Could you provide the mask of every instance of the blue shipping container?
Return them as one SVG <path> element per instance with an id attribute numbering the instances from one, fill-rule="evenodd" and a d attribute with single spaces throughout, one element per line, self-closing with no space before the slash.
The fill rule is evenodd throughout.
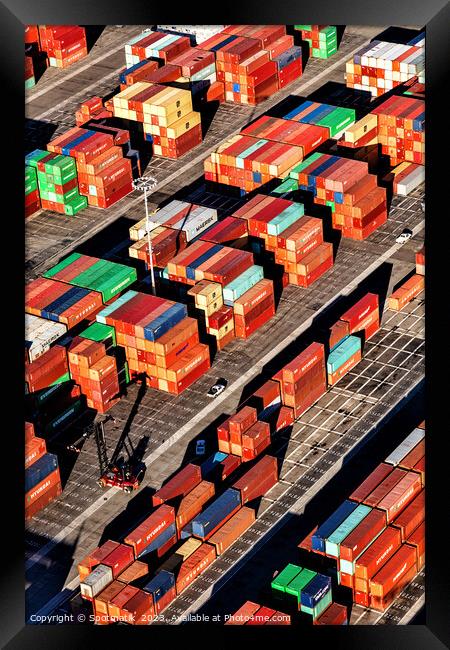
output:
<path id="1" fill-rule="evenodd" d="M 325 540 L 346 518 L 360 504 L 346 499 L 339 507 L 324 523 L 320 525 L 312 537 L 312 549 L 321 552 L 325 552 Z"/>
<path id="2" fill-rule="evenodd" d="M 192 536 L 192 522 L 189 522 L 185 527 L 181 529 L 180 534 L 180 539 L 183 540 L 187 539 Z"/>
<path id="3" fill-rule="evenodd" d="M 154 538 L 152 542 L 140 553 L 138 557 L 142 557 L 156 550 L 162 546 L 172 537 L 176 534 L 176 527 L 175 523 L 174 523 Z"/>
<path id="4" fill-rule="evenodd" d="M 228 456 L 228 454 L 221 452 L 216 452 L 205 461 L 205 462 L 201 464 L 201 471 L 202 479 L 205 479 L 214 469 L 217 465 L 225 460 Z"/>
<path id="5" fill-rule="evenodd" d="M 165 570 L 161 570 L 158 574 L 151 579 L 143 588 L 144 591 L 152 595 L 154 604 L 156 604 L 171 588 L 175 586 L 175 578 L 173 574 Z"/>
<path id="6" fill-rule="evenodd" d="M 207 508 L 192 521 L 192 532 L 194 536 L 204 539 L 228 517 L 240 508 L 241 504 L 241 499 L 240 492 L 234 488 L 229 488 L 220 496 Z"/>
<path id="7" fill-rule="evenodd" d="M 331 578 L 318 573 L 301 591 L 301 605 L 312 609 L 317 606 L 320 600 L 327 595 L 327 594 L 331 589 Z"/>
<path id="8" fill-rule="evenodd" d="M 180 303 L 175 303 L 165 312 L 153 320 L 144 327 L 144 337 L 146 340 L 155 341 L 172 328 L 187 316 L 187 307 Z"/>
<path id="9" fill-rule="evenodd" d="M 56 455 L 47 452 L 46 454 L 36 461 L 28 468 L 25 471 L 25 492 L 27 492 L 33 488 L 47 477 L 51 473 L 58 468 L 58 460 Z"/>
<path id="10" fill-rule="evenodd" d="M 361 350 L 361 340 L 359 337 L 351 335 L 342 340 L 339 344 L 334 347 L 330 353 L 327 360 L 327 372 L 330 374 L 335 372 L 350 359 L 352 355 Z"/>

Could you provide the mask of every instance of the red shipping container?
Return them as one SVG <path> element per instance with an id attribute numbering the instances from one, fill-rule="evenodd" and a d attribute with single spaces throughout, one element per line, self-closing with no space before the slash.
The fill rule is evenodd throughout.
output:
<path id="1" fill-rule="evenodd" d="M 246 339 L 252 335 L 252 334 L 269 320 L 275 315 L 275 306 L 271 305 L 266 309 L 253 318 L 243 326 L 242 325 L 236 326 L 235 324 L 235 336 L 238 338 Z"/>
<path id="2" fill-rule="evenodd" d="M 372 293 L 368 293 L 351 308 L 342 315 L 340 320 L 349 322 L 350 326 L 350 335 L 358 330 L 361 322 L 374 310 L 379 310 L 379 300 L 378 295 Z"/>
<path id="3" fill-rule="evenodd" d="M 168 592 L 154 604 L 155 609 L 155 613 L 158 614 L 162 612 L 165 608 L 169 606 L 172 601 L 176 598 L 176 589 L 174 585 Z"/>
<path id="4" fill-rule="evenodd" d="M 363 503 L 373 507 L 378 506 L 379 502 L 383 499 L 402 478 L 406 476 L 407 472 L 398 468 L 394 468 L 387 476 L 369 495 L 362 500 Z"/>
<path id="5" fill-rule="evenodd" d="M 277 459 L 271 456 L 265 456 L 241 477 L 232 487 L 240 491 L 242 506 L 256 498 L 263 495 L 278 482 L 278 470 Z"/>
<path id="6" fill-rule="evenodd" d="M 270 435 L 259 441 L 257 445 L 252 449 L 245 447 L 241 447 L 240 453 L 242 454 L 242 462 L 247 462 L 252 460 L 256 458 L 267 448 L 268 448 L 271 442 Z"/>
<path id="7" fill-rule="evenodd" d="M 94 599 L 94 608 L 97 615 L 105 616 L 109 616 L 108 607 L 108 603 L 117 596 L 124 589 L 125 585 L 124 583 L 116 580 L 111 583 L 97 595 Z"/>
<path id="8" fill-rule="evenodd" d="M 349 574 L 344 573 L 346 572 L 341 572 L 340 575 L 340 585 L 348 587 L 354 589 L 354 579 L 353 575 Z"/>
<path id="9" fill-rule="evenodd" d="M 163 557 L 177 542 L 178 540 L 177 534 L 175 534 L 166 542 L 160 547 L 156 550 L 156 556 L 159 558 Z"/>
<path id="10" fill-rule="evenodd" d="M 102 564 L 111 567 L 114 579 L 134 562 L 134 556 L 133 549 L 129 546 L 121 543 L 117 548 L 112 551 L 107 557 L 102 560 Z"/>
<path id="11" fill-rule="evenodd" d="M 424 567 L 425 561 L 425 522 L 423 521 L 413 532 L 407 539 L 407 543 L 411 545 L 416 547 L 417 551 L 418 568 L 419 570 Z"/>
<path id="12" fill-rule="evenodd" d="M 55 487 L 55 485 L 60 484 L 60 477 L 59 468 L 56 468 L 46 477 L 36 485 L 32 489 L 25 493 L 25 509 L 29 510 L 31 505 L 40 498 L 50 489 Z"/>
<path id="13" fill-rule="evenodd" d="M 392 525 L 400 529 L 402 537 L 402 541 L 405 541 L 410 535 L 425 519 L 425 490 L 422 490 L 409 505 L 405 508 L 401 514 L 394 518 Z"/>
<path id="14" fill-rule="evenodd" d="M 373 578 L 370 579 L 369 585 L 371 596 L 384 597 L 393 589 L 404 574 L 412 568 L 417 568 L 416 555 L 416 548 L 405 543 L 398 550 Z"/>
<path id="15" fill-rule="evenodd" d="M 86 556 L 78 565 L 78 572 L 80 580 L 81 581 L 90 574 L 91 570 L 95 568 L 99 564 L 101 564 L 103 559 L 107 557 L 112 551 L 119 547 L 119 542 L 108 540 L 100 547 L 98 547 Z"/>
<path id="16" fill-rule="evenodd" d="M 425 457 L 424 457 L 418 461 L 414 467 L 414 471 L 416 471 L 420 473 L 423 488 L 425 485 Z"/>
<path id="17" fill-rule="evenodd" d="M 195 487 L 201 482 L 201 470 L 199 466 L 189 463 L 156 492 L 152 497 L 153 506 L 160 505 L 167 501 L 180 496 L 185 496 Z"/>
<path id="18" fill-rule="evenodd" d="M 35 435 L 35 431 L 34 424 L 30 422 L 25 422 L 25 443 L 29 442 Z"/>
<path id="19" fill-rule="evenodd" d="M 368 580 L 394 555 L 401 544 L 401 535 L 399 529 L 388 526 L 366 550 L 357 559 L 355 565 L 355 577 L 364 580 Z"/>
<path id="20" fill-rule="evenodd" d="M 216 552 L 215 547 L 205 541 L 194 553 L 189 556 L 185 562 L 181 565 L 176 582 L 176 590 L 178 595 L 194 581 L 196 577 L 202 573 L 216 558 Z"/>
<path id="21" fill-rule="evenodd" d="M 124 586 L 124 588 L 108 602 L 108 613 L 112 621 L 127 620 L 127 613 L 123 609 L 127 602 L 133 598 L 140 590 L 134 586 L 128 585 Z"/>
<path id="22" fill-rule="evenodd" d="M 293 424 L 295 418 L 294 416 L 294 412 L 292 408 L 286 406 L 282 406 L 279 412 L 276 423 L 276 431 L 279 431 Z"/>
<path id="23" fill-rule="evenodd" d="M 272 380 L 268 380 L 252 395 L 251 400 L 254 401 L 258 400 L 260 404 L 260 408 L 257 409 L 259 412 L 264 409 L 277 400 L 279 400 L 281 396 L 280 393 L 280 386 L 278 382 Z"/>
<path id="24" fill-rule="evenodd" d="M 407 454 L 399 464 L 399 467 L 410 470 L 414 468 L 418 461 L 422 459 L 425 455 L 425 440 L 423 439 Z"/>
<path id="25" fill-rule="evenodd" d="M 356 527 L 343 541 L 340 545 L 340 559 L 353 562 L 364 550 L 383 530 L 386 526 L 386 517 L 385 512 L 374 508 Z"/>
<path id="26" fill-rule="evenodd" d="M 256 613 L 251 616 L 248 621 L 243 624 L 250 625 L 261 625 L 268 624 L 270 619 L 277 611 L 267 607 L 263 606 L 258 609 Z"/>
<path id="27" fill-rule="evenodd" d="M 267 422 L 257 421 L 249 428 L 242 434 L 242 446 L 250 450 L 255 450 L 261 442 L 270 439 L 270 427 Z"/>
<path id="28" fill-rule="evenodd" d="M 218 464 L 218 468 L 220 472 L 219 480 L 224 481 L 227 477 L 233 473 L 242 462 L 240 457 L 232 454 L 229 454 L 225 459 Z"/>
<path id="29" fill-rule="evenodd" d="M 25 520 L 28 520 L 38 513 L 41 510 L 62 493 L 62 486 L 60 481 L 59 481 L 49 487 L 41 496 L 31 502 L 25 509 Z"/>
<path id="30" fill-rule="evenodd" d="M 127 584 L 132 583 L 142 577 L 146 576 L 149 572 L 149 568 L 147 564 L 143 562 L 139 561 L 133 561 L 125 570 L 120 573 L 119 578 L 121 582 Z"/>
<path id="31" fill-rule="evenodd" d="M 386 510 L 388 523 L 392 521 L 399 513 L 403 511 L 406 507 L 422 489 L 422 484 L 420 474 L 413 472 L 408 472 L 392 489 L 383 499 L 378 502 L 377 507 L 381 509 Z"/>
<path id="32" fill-rule="evenodd" d="M 362 502 L 392 471 L 392 466 L 386 463 L 380 463 L 373 471 L 349 497 L 350 500 Z"/>
<path id="33" fill-rule="evenodd" d="M 236 442 L 237 444 L 241 444 L 241 439 L 242 433 L 251 427 L 257 420 L 257 413 L 256 409 L 245 405 L 242 409 L 228 419 L 228 423 L 231 442 Z"/>
<path id="34" fill-rule="evenodd" d="M 146 618 L 147 625 L 154 614 L 153 602 L 151 596 L 143 590 L 137 590 L 139 591 L 122 606 L 122 619 L 131 624 L 136 624 L 142 617 Z"/>
<path id="35" fill-rule="evenodd" d="M 136 557 L 160 534 L 175 522 L 175 511 L 173 507 L 164 504 L 156 509 L 153 513 L 124 539 L 125 543 L 133 547 Z"/>
<path id="36" fill-rule="evenodd" d="M 225 623 L 225 625 L 242 625 L 246 623 L 262 606 L 251 601 L 246 601 L 235 613 L 231 615 Z"/>
<path id="37" fill-rule="evenodd" d="M 347 624 L 348 620 L 347 613 L 347 609 L 345 606 L 335 602 L 332 602 L 327 608 L 313 623 L 315 625 L 343 625 Z"/>
<path id="38" fill-rule="evenodd" d="M 25 469 L 34 463 L 46 453 L 46 443 L 44 439 L 37 437 L 33 437 L 32 439 L 25 443 Z"/>
<path id="39" fill-rule="evenodd" d="M 369 608 L 370 598 L 368 593 L 356 590 L 354 590 L 353 593 L 353 599 L 355 603 L 367 608 L 368 606 Z"/>
<path id="40" fill-rule="evenodd" d="M 416 566 L 412 566 L 409 570 L 402 574 L 402 575 L 393 588 L 383 597 L 375 596 L 371 594 L 370 597 L 370 608 L 380 611 L 385 611 L 393 602 L 408 583 L 412 581 L 417 571 Z"/>
<path id="41" fill-rule="evenodd" d="M 322 344 L 314 342 L 304 350 L 292 361 L 282 369 L 282 375 L 283 383 L 288 382 L 292 383 L 296 381 L 317 364 L 323 363 L 324 357 L 324 347 Z"/>

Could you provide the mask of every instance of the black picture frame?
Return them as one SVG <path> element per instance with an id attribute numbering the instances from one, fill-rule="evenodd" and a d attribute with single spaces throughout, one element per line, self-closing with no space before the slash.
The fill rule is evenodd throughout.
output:
<path id="1" fill-rule="evenodd" d="M 8 331 L 4 349 L 7 380 L 5 390 L 8 401 L 4 411 L 11 421 L 3 433 L 6 440 L 2 466 L 4 483 L 3 498 L 2 535 L 7 543 L 1 562 L 1 595 L 2 609 L 0 633 L 2 647 L 17 648 L 40 647 L 80 647 L 107 642 L 112 633 L 115 644 L 123 634 L 124 643 L 129 643 L 130 635 L 146 635 L 133 643 L 158 643 L 186 642 L 195 632 L 195 626 L 165 628 L 102 628 L 75 626 L 25 626 L 24 610 L 23 501 L 20 469 L 23 462 L 23 417 L 19 405 L 23 389 L 22 361 L 23 329 L 23 283 L 18 264 L 24 240 L 22 204 L 23 198 L 22 180 L 24 99 L 23 74 L 23 27 L 27 24 L 144 24 L 165 22 L 212 24 L 223 22 L 272 24 L 327 20 L 328 24 L 379 25 L 421 25 L 426 27 L 427 144 L 426 187 L 427 221 L 426 225 L 427 255 L 426 289 L 427 293 L 426 325 L 427 475 L 426 500 L 427 508 L 426 625 L 302 629 L 301 639 L 289 628 L 253 628 L 249 641 L 258 643 L 275 634 L 278 643 L 290 643 L 289 636 L 297 643 L 351 648 L 416 648 L 420 650 L 450 647 L 450 580 L 448 564 L 448 541 L 444 529 L 448 519 L 448 457 L 442 450 L 450 431 L 444 410 L 449 392 L 448 368 L 442 367 L 449 355 L 446 341 L 450 327 L 448 280 L 444 267 L 448 257 L 445 240 L 448 184 L 444 175 L 449 164 L 440 160 L 449 121 L 444 95 L 448 82 L 450 8 L 444 0 L 378 0 L 374 3 L 363 3 L 352 0 L 300 3 L 296 0 L 261 4 L 255 1 L 230 5 L 208 5 L 206 12 L 186 3 L 181 6 L 148 3 L 80 0 L 71 3 L 54 0 L 4 0 L 0 5 L 0 42 L 4 116 L 0 124 L 1 146 L 8 167 L 2 190 L 5 204 L 8 199 L 12 207 L 3 214 L 3 251 L 13 254 L 5 275 L 9 291 L 3 317 Z M 228 645 L 236 635 L 250 634 L 242 626 L 198 632 L 197 643 Z M 444 278 L 448 288 L 439 289 L 439 278 Z"/>

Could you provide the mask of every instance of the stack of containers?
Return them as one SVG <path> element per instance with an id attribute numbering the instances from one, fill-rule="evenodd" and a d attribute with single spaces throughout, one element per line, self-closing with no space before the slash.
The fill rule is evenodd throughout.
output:
<path id="1" fill-rule="evenodd" d="M 364 46 L 354 54 L 352 59 L 346 63 L 346 71 L 345 75 L 347 87 L 370 92 L 375 97 L 380 96 L 413 77 L 423 78 L 425 66 L 424 48 L 413 45 L 405 45 L 375 40 Z"/>
<path id="2" fill-rule="evenodd" d="M 378 124 L 378 140 L 381 145 L 381 152 L 389 157 L 392 167 L 406 161 L 420 165 L 425 165 L 425 100 L 402 96 L 392 96 L 372 111 L 372 115 L 377 116 Z"/>
<path id="3" fill-rule="evenodd" d="M 232 216 L 247 220 L 249 234 L 264 239 L 266 250 L 274 252 L 275 262 L 283 266 L 288 275 L 289 283 L 299 286 L 307 287 L 315 281 L 333 265 L 333 249 L 332 244 L 323 241 L 323 225 L 320 219 L 304 216 L 304 205 L 281 198 L 257 194 Z"/>
<path id="4" fill-rule="evenodd" d="M 191 48 L 186 50 L 171 61 L 171 65 L 178 66 L 181 70 L 181 77 L 188 81 L 191 85 L 206 88 L 212 86 L 217 80 L 215 60 L 214 53 L 209 51 L 198 48 Z"/>
<path id="5" fill-rule="evenodd" d="M 268 183 L 275 178 L 284 178 L 293 167 L 303 159 L 303 149 L 299 146 L 275 142 L 267 139 L 258 139 L 250 136 L 239 134 L 221 144 L 204 162 L 205 179 L 225 185 L 239 187 L 243 193 L 252 191 Z"/>
<path id="6" fill-rule="evenodd" d="M 69 368 L 71 376 L 80 387 L 83 393 L 87 398 L 87 406 L 96 410 L 100 413 L 106 413 L 119 399 L 119 381 L 116 358 L 106 354 L 106 346 L 99 342 L 93 342 L 88 339 L 76 337 L 68 349 Z"/>
<path id="7" fill-rule="evenodd" d="M 78 176 L 80 194 L 87 198 L 89 205 L 104 208 L 109 207 L 132 191 L 132 167 L 130 159 L 124 158 L 122 150 L 119 146 L 115 146 L 114 137 L 109 133 L 76 127 L 51 141 L 47 146 L 48 151 L 56 152 L 75 159 Z"/>
<path id="8" fill-rule="evenodd" d="M 227 216 L 218 223 L 208 228 L 201 236 L 202 240 L 214 243 L 227 245 L 236 248 L 242 248 L 248 241 L 248 227 L 244 220 L 231 216 Z"/>
<path id="9" fill-rule="evenodd" d="M 105 305 L 137 280 L 136 270 L 125 265 L 77 253 L 73 253 L 43 274 L 43 277 L 100 293 Z"/>
<path id="10" fill-rule="evenodd" d="M 338 321 L 330 328 L 329 347 L 331 352 L 341 342 L 347 337 L 352 334 L 363 334 L 365 342 L 370 339 L 380 327 L 379 302 L 378 294 L 368 293 L 344 313 Z"/>
<path id="11" fill-rule="evenodd" d="M 202 140 L 201 118 L 200 113 L 193 111 L 191 91 L 175 88 L 167 87 L 160 84 L 140 81 L 131 85 L 113 97 L 112 102 L 113 116 L 141 123 L 145 139 L 153 144 L 154 155 L 176 159 L 198 145 Z"/>
<path id="12" fill-rule="evenodd" d="M 295 600 L 298 610 L 312 616 L 313 622 L 319 617 L 332 602 L 332 597 L 331 578 L 302 567 L 292 564 L 288 564 L 275 578 L 271 583 L 272 594 L 278 599 L 285 601 Z"/>
<path id="13" fill-rule="evenodd" d="M 150 262 L 148 251 L 148 227 L 150 230 L 153 253 L 153 265 L 157 267 L 162 268 L 179 252 L 217 221 L 217 210 L 177 200 L 173 200 L 168 204 L 152 213 L 149 220 L 143 219 L 129 228 L 130 238 L 136 242 L 129 247 L 129 257 L 144 260 L 148 265 Z"/>
<path id="14" fill-rule="evenodd" d="M 284 115 L 282 119 L 296 121 L 305 124 L 318 126 L 328 129 L 328 138 L 338 138 L 341 133 L 347 128 L 356 122 L 356 114 L 354 109 L 333 106 L 308 100 L 304 102 Z"/>
<path id="15" fill-rule="evenodd" d="M 425 452 L 424 430 L 418 428 L 413 431 L 366 479 L 334 513 L 323 523 L 299 546 L 336 559 L 338 567 L 338 582 L 343 585 L 352 588 L 353 600 L 360 605 L 384 611 L 401 590 L 424 565 L 424 534 L 425 502 L 424 481 L 420 467 L 424 464 Z"/>
<path id="16" fill-rule="evenodd" d="M 217 349 L 221 350 L 235 337 L 233 308 L 228 306 L 224 306 L 222 286 L 218 283 L 206 280 L 202 280 L 186 293 L 194 299 L 195 308 L 204 312 L 206 328 L 206 332 L 216 338 Z"/>
<path id="17" fill-rule="evenodd" d="M 56 457 L 51 454 L 47 454 L 46 444 L 44 439 L 36 436 L 34 427 L 32 423 L 25 422 L 25 467 L 26 485 L 25 506 L 25 519 L 29 520 L 55 498 L 61 494 L 62 489 L 57 461 Z"/>
<path id="18" fill-rule="evenodd" d="M 229 418 L 221 425 L 217 428 L 218 442 L 218 447 L 220 451 L 241 457 L 243 461 L 249 461 L 254 459 L 265 449 L 270 445 L 270 425 L 266 422 L 258 419 L 256 409 L 249 406 L 244 406 L 241 410 Z"/>
<path id="19" fill-rule="evenodd" d="M 102 98 L 98 96 L 94 96 L 82 103 L 79 109 L 75 112 L 76 124 L 80 127 L 93 118 L 98 119 L 108 118 L 112 117 L 112 112 L 105 109 L 104 107 Z"/>
<path id="20" fill-rule="evenodd" d="M 65 324 L 70 329 L 91 316 L 102 307 L 102 295 L 98 292 L 79 287 L 72 287 L 63 282 L 51 279 L 39 278 L 29 283 L 26 287 L 25 306 L 25 312 Z"/>
<path id="21" fill-rule="evenodd" d="M 124 68 L 120 74 L 119 78 L 122 90 L 126 89 L 124 87 L 140 81 L 150 81 L 146 76 L 159 69 L 159 65 L 158 61 L 152 60 L 143 60 L 127 68 Z"/>
<path id="22" fill-rule="evenodd" d="M 124 347 L 131 376 L 140 376 L 145 375 L 147 384 L 154 388 L 175 394 L 179 394 L 210 368 L 209 347 L 199 343 L 198 326 L 195 320 L 188 317 L 185 305 L 161 298 L 128 290 L 113 303 L 96 315 L 97 322 L 115 327 L 117 344 Z"/>
<path id="23" fill-rule="evenodd" d="M 152 31 L 147 33 L 143 33 L 127 42 L 125 45 L 125 56 L 127 69 L 135 65 L 142 61 L 152 58 L 160 59 L 165 63 L 169 63 L 177 56 L 191 47 L 189 38 L 184 36 L 179 36 L 156 31 Z"/>
<path id="24" fill-rule="evenodd" d="M 105 347 L 107 354 L 116 357 L 118 372 L 119 387 L 121 388 L 130 383 L 130 378 L 128 362 L 124 358 L 121 348 L 118 348 L 114 328 L 95 321 L 79 333 L 79 338 L 84 339 L 98 343 L 102 343 Z"/>
<path id="25" fill-rule="evenodd" d="M 295 47 L 293 37 L 286 35 L 286 28 L 282 25 L 237 25 L 225 28 L 222 33 L 204 42 L 202 47 L 216 53 L 217 79 L 225 84 L 225 96 L 227 101 L 254 105 L 273 94 L 302 75 L 302 48 Z"/>
<path id="26" fill-rule="evenodd" d="M 425 182 L 425 170 L 423 165 L 409 162 L 403 162 L 392 170 L 393 177 L 393 193 L 402 196 L 406 196 L 408 195 L 421 184 Z"/>
<path id="27" fill-rule="evenodd" d="M 25 218 L 27 218 L 40 210 L 41 206 L 40 198 L 36 168 L 31 166 L 25 165 Z"/>
<path id="28" fill-rule="evenodd" d="M 310 55 L 315 58 L 319 58 L 326 59 L 336 53 L 338 48 L 337 39 L 337 31 L 336 26 L 328 25 L 294 25 L 294 29 L 301 31 L 302 39 L 309 43 L 310 51 Z"/>
<path id="29" fill-rule="evenodd" d="M 415 253 L 416 273 L 417 274 L 424 276 L 425 274 L 425 246 L 423 246 L 420 250 Z"/>
<path id="30" fill-rule="evenodd" d="M 61 494 L 62 489 L 57 457 L 55 455 L 47 453 L 45 440 L 35 436 L 34 426 L 30 423 L 25 422 L 25 519 L 29 520 L 47 505 L 54 499 Z"/>
<path id="31" fill-rule="evenodd" d="M 41 208 L 72 216 L 87 206 L 87 200 L 80 194 L 75 161 L 66 155 L 60 155 L 37 149 L 26 156 L 25 161 L 26 165 L 36 170 L 36 175 L 39 191 Z"/>
<path id="32" fill-rule="evenodd" d="M 332 224 L 334 228 L 341 230 L 343 236 L 354 239 L 363 240 L 371 234 L 387 220 L 387 211 L 386 190 L 377 185 L 377 176 L 368 173 L 368 162 L 343 158 L 326 154 L 314 153 L 303 162 L 293 168 L 288 176 L 297 181 L 299 189 L 313 192 L 315 203 L 329 206 L 332 211 Z"/>
<path id="33" fill-rule="evenodd" d="M 294 419 L 298 418 L 304 412 L 326 392 L 327 384 L 324 345 L 314 342 L 309 346 L 272 378 L 280 383 L 282 404 L 293 409 Z"/>
<path id="34" fill-rule="evenodd" d="M 64 26 L 39 25 L 39 33 L 41 49 L 46 52 L 50 67 L 66 68 L 73 64 L 88 54 L 86 36 L 84 28 L 76 25 Z"/>
<path id="35" fill-rule="evenodd" d="M 330 136 L 330 129 L 326 126 L 321 126 L 304 122 L 299 122 L 292 119 L 280 118 L 263 115 L 248 126 L 244 127 L 240 132 L 244 135 L 251 136 L 258 139 L 263 138 L 271 141 L 299 146 L 302 148 L 303 158 L 305 157 L 320 145 L 328 140 Z"/>
<path id="36" fill-rule="evenodd" d="M 390 295 L 388 301 L 388 308 L 395 311 L 400 311 L 415 298 L 425 289 L 425 280 L 424 275 L 418 274 L 416 273 L 405 282 Z"/>

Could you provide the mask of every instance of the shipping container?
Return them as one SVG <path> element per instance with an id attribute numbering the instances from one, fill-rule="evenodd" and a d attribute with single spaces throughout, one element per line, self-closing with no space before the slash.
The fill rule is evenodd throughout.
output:
<path id="1" fill-rule="evenodd" d="M 401 532 L 403 543 L 411 534 L 425 519 L 425 490 L 421 490 L 418 494 L 405 509 L 401 513 L 392 520 L 392 525 L 399 528 Z"/>
<path id="2" fill-rule="evenodd" d="M 153 506 L 157 506 L 176 497 L 185 496 L 201 482 L 201 471 L 199 466 L 190 463 L 181 470 L 158 490 L 154 494 L 152 497 Z"/>
<path id="3" fill-rule="evenodd" d="M 251 601 L 246 601 L 234 614 L 230 615 L 225 622 L 225 625 L 242 625 L 246 623 L 262 606 Z"/>
<path id="4" fill-rule="evenodd" d="M 406 543 L 405 542 L 380 570 L 376 575 L 369 580 L 369 585 L 371 596 L 382 597 L 386 596 L 406 572 L 412 568 L 417 569 L 416 548 Z"/>
<path id="5" fill-rule="evenodd" d="M 339 507 L 326 521 L 319 526 L 312 537 L 312 549 L 321 552 L 325 553 L 325 545 L 327 537 L 359 506 L 355 501 L 345 500 Z"/>
<path id="6" fill-rule="evenodd" d="M 209 538 L 209 543 L 215 546 L 217 556 L 221 555 L 224 552 L 250 527 L 255 520 L 255 511 L 252 509 L 247 507 L 243 507 L 235 514 Z"/>
<path id="7" fill-rule="evenodd" d="M 127 535 L 123 542 L 133 547 L 136 559 L 141 554 L 149 550 L 157 541 L 159 536 L 175 523 L 175 509 L 165 504 L 160 506 L 133 531 Z"/>
<path id="8" fill-rule="evenodd" d="M 186 588 L 215 560 L 216 556 L 215 547 L 205 542 L 182 564 L 176 582 L 176 586 L 177 596 Z"/>
<path id="9" fill-rule="evenodd" d="M 334 602 L 329 605 L 329 607 L 314 621 L 314 625 L 348 625 L 348 620 L 347 609 L 344 605 Z"/>
<path id="10" fill-rule="evenodd" d="M 238 480 L 233 486 L 240 496 L 241 503 L 244 505 L 263 495 L 271 489 L 278 482 L 278 467 L 277 458 L 270 456 L 265 456 L 259 461 Z"/>
<path id="11" fill-rule="evenodd" d="M 213 483 L 203 480 L 183 498 L 178 507 L 176 513 L 176 525 L 179 532 L 180 530 L 198 514 L 200 513 L 203 507 L 215 494 L 215 488 Z"/>
<path id="12" fill-rule="evenodd" d="M 113 581 L 113 573 L 111 567 L 99 564 L 93 571 L 80 582 L 80 590 L 82 598 L 92 601 L 97 594 L 98 594 Z"/>
<path id="13" fill-rule="evenodd" d="M 238 511 L 241 506 L 241 496 L 239 491 L 233 488 L 229 488 L 209 506 L 192 520 L 192 534 L 204 541 L 210 537 L 219 528 Z"/>
<path id="14" fill-rule="evenodd" d="M 370 474 L 349 497 L 352 501 L 356 501 L 361 502 L 378 487 L 383 480 L 392 472 L 392 466 L 386 463 L 381 463 Z"/>
<path id="15" fill-rule="evenodd" d="M 401 544 L 401 535 L 399 529 L 388 526 L 376 539 L 357 559 L 355 563 L 355 577 L 367 581 L 394 555 Z"/>

